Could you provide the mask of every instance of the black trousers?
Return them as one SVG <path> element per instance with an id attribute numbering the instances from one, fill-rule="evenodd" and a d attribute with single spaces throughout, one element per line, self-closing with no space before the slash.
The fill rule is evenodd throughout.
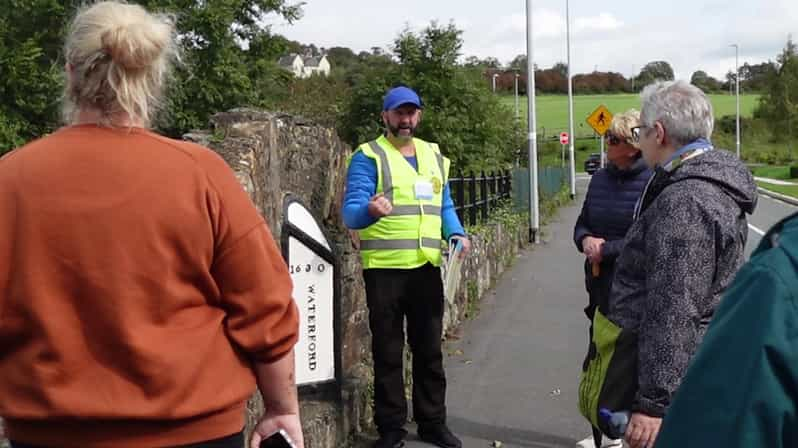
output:
<path id="1" fill-rule="evenodd" d="M 228 436 L 212 440 L 181 446 L 176 448 L 243 448 L 245 440 L 243 431 Z M 11 448 L 42 448 L 37 446 L 11 441 Z"/>
<path id="2" fill-rule="evenodd" d="M 442 345 L 443 289 L 439 268 L 427 264 L 416 269 L 365 269 L 364 275 L 369 313 L 369 322 L 372 335 L 372 352 L 374 363 L 375 389 L 374 404 L 376 425 L 380 434 L 402 430 L 407 420 L 407 404 L 404 391 L 403 352 L 405 343 L 404 322 L 407 318 L 407 335 L 412 354 L 412 372 L 413 380 L 412 401 L 414 418 L 420 427 L 431 427 L 446 423 L 445 397 L 446 383 L 443 367 Z"/>

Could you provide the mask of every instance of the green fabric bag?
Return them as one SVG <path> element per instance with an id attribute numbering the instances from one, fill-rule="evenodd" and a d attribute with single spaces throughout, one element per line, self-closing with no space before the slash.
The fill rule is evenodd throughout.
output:
<path id="1" fill-rule="evenodd" d="M 638 350 L 636 333 L 619 327 L 606 318 L 600 311 L 596 308 L 592 326 L 590 346 L 583 367 L 578 394 L 580 412 L 595 428 L 599 428 L 605 435 L 609 433 L 608 424 L 599 418 L 599 409 L 604 408 L 614 412 L 630 410 L 638 388 L 637 377 L 637 362 Z"/>

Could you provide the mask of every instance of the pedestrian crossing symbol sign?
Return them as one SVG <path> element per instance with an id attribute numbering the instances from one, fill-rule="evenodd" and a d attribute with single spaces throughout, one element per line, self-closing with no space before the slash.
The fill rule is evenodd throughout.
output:
<path id="1" fill-rule="evenodd" d="M 601 105 L 595 109 L 586 120 L 589 125 L 593 128 L 596 133 L 602 136 L 606 133 L 610 126 L 613 115 L 604 105 Z"/>

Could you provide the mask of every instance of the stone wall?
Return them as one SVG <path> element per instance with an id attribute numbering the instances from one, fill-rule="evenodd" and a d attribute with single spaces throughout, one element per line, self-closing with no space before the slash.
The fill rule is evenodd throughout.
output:
<path id="1" fill-rule="evenodd" d="M 472 246 L 471 254 L 464 260 L 461 272 L 461 280 L 455 296 L 446 298 L 446 306 L 444 320 L 444 331 L 450 336 L 458 335 L 458 328 L 463 321 L 474 316 L 478 311 L 478 305 L 483 295 L 489 291 L 499 277 L 513 262 L 521 249 L 527 245 L 529 229 L 528 223 L 517 216 L 512 219 L 497 220 L 490 224 L 481 226 L 470 235 Z"/>
<path id="2" fill-rule="evenodd" d="M 333 129 L 320 127 L 291 116 L 245 109 L 216 114 L 212 119 L 210 131 L 189 134 L 184 137 L 217 151 L 233 169 L 247 192 L 268 223 L 276 241 L 280 241 L 284 198 L 288 193 L 299 198 L 320 222 L 330 236 L 334 251 L 340 259 L 342 315 L 342 392 L 340 397 L 301 397 L 301 412 L 307 448 L 338 447 L 347 445 L 350 435 L 362 432 L 370 420 L 368 387 L 370 372 L 369 335 L 365 296 L 359 258 L 348 232 L 339 216 L 345 180 L 346 159 L 351 150 L 338 139 Z M 262 409 L 262 401 L 256 396 L 250 402 L 250 424 Z"/>

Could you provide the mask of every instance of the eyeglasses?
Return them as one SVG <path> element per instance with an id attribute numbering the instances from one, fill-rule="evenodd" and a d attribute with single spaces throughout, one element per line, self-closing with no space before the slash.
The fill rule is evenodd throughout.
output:
<path id="1" fill-rule="evenodd" d="M 633 139 L 635 143 L 639 143 L 641 134 L 641 130 L 649 127 L 650 126 L 641 125 L 640 126 L 632 127 L 631 129 L 632 139 Z"/>

